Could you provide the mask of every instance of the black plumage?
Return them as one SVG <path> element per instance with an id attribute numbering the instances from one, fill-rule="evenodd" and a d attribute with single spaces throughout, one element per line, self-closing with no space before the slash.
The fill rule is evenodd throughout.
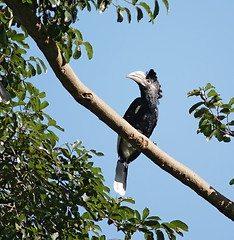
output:
<path id="1" fill-rule="evenodd" d="M 133 79 L 139 86 L 141 93 L 141 97 L 135 99 L 131 104 L 125 113 L 123 118 L 131 124 L 135 128 L 147 137 L 150 137 L 157 123 L 158 117 L 158 109 L 157 107 L 158 103 L 158 99 L 162 98 L 161 92 L 160 85 L 157 79 L 156 73 L 151 69 L 147 75 L 141 71 L 133 72 L 126 77 Z M 115 191 L 119 193 L 120 195 L 124 195 L 126 190 L 127 175 L 129 163 L 136 159 L 139 156 L 140 152 L 133 148 L 131 144 L 119 136 L 117 144 L 118 160 L 116 168 L 116 172 L 114 186 Z"/>

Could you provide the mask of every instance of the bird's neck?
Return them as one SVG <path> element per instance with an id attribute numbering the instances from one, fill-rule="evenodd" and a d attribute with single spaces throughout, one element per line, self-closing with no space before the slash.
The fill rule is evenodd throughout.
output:
<path id="1" fill-rule="evenodd" d="M 141 97 L 149 108 L 155 110 L 156 106 L 157 108 L 158 102 L 158 95 L 156 95 L 152 93 L 146 93 L 145 91 L 141 91 Z"/>

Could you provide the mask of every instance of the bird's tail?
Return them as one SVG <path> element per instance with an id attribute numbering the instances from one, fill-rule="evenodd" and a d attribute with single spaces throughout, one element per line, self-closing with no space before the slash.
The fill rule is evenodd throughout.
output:
<path id="1" fill-rule="evenodd" d="M 127 175 L 128 170 L 128 166 L 126 162 L 120 160 L 123 160 L 119 158 L 118 162 L 117 162 L 115 178 L 114 185 L 114 190 L 122 196 L 124 196 L 126 191 Z"/>

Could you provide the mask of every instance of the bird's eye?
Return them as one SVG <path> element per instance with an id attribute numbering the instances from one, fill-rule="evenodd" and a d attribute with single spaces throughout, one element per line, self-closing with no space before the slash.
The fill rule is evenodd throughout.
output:
<path id="1" fill-rule="evenodd" d="M 149 84 L 151 82 L 150 79 L 146 79 Z"/>

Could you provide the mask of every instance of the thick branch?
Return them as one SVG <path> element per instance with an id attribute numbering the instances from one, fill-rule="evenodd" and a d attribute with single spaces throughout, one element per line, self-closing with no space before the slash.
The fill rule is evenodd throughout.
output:
<path id="1" fill-rule="evenodd" d="M 60 51 L 55 42 L 48 37 L 42 24 L 35 14 L 30 8 L 30 5 L 21 3 L 21 0 L 7 0 L 6 3 L 13 11 L 15 16 L 17 17 L 27 30 L 45 56 L 54 72 L 64 87 L 74 98 L 78 102 L 95 114 L 99 119 L 105 123 L 118 134 L 129 141 L 132 145 L 140 150 L 156 164 L 161 168 L 195 191 L 198 194 L 214 206 L 227 217 L 234 221 L 234 203 L 225 197 L 217 191 L 190 169 L 175 160 L 160 149 L 147 138 L 136 130 L 130 125 L 105 103 L 99 98 L 81 82 L 68 64 L 63 64 L 63 59 Z"/>

